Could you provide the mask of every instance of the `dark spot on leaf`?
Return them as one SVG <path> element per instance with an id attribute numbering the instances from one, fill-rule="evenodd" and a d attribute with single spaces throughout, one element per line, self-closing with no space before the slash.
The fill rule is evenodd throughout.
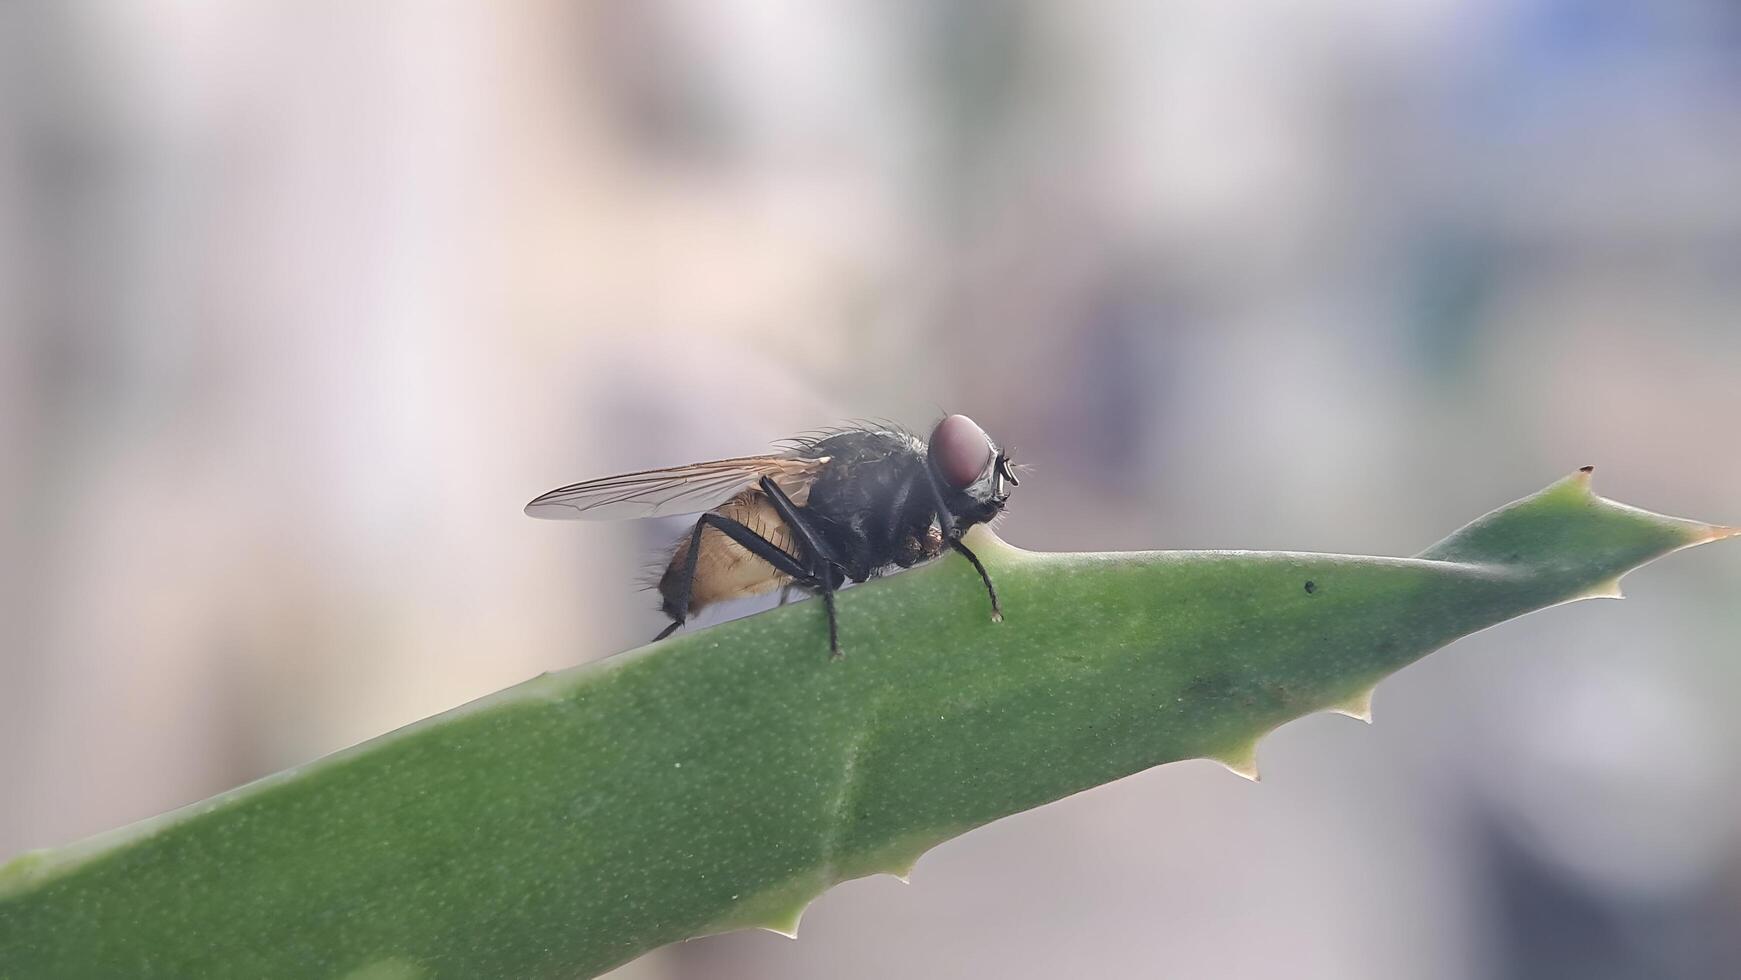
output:
<path id="1" fill-rule="evenodd" d="M 1193 677 L 1187 684 L 1187 695 L 1193 700 L 1199 701 L 1218 700 L 1230 696 L 1234 688 L 1234 680 L 1226 674 L 1212 674 Z"/>
<path id="2" fill-rule="evenodd" d="M 1312 594 L 1316 592 L 1317 588 L 1316 583 L 1311 580 L 1307 580 L 1304 584 L 1304 591 L 1308 594 Z"/>

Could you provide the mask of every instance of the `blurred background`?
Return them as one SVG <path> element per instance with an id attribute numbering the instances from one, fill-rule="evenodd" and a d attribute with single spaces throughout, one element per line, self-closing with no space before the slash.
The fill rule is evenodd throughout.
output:
<path id="1" fill-rule="evenodd" d="M 1481 513 L 1592 462 L 1603 494 L 1686 517 L 1741 523 L 1741 8 L 1727 0 L 1171 0 L 1065 4 L 995 0 L 646 0 L 616 3 L 44 2 L 0 5 L 0 786 L 0 858 L 132 821 L 361 740 L 533 675 L 639 645 L 662 624 L 636 580 L 678 524 L 544 524 L 520 514 L 532 494 L 585 477 L 740 453 L 841 418 L 884 415 L 923 428 L 945 410 L 970 413 L 1032 468 L 1002 533 L 1029 549 L 1264 548 L 1411 554 Z M 799 942 L 753 932 L 681 944 L 623 968 L 617 978 L 979 977 L 1732 977 L 1741 933 L 1741 561 L 1713 547 L 1632 576 L 1629 601 L 1560 607 L 1467 639 L 1380 686 L 1374 728 L 1324 714 L 1292 723 L 1262 745 L 1259 786 L 1202 761 L 1164 767 L 992 825 L 931 852 L 906 886 L 884 876 L 839 886 L 810 909 Z"/>

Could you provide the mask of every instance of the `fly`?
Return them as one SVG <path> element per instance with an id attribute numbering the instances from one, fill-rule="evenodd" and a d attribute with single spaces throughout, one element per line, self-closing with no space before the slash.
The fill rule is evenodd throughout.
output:
<path id="1" fill-rule="evenodd" d="M 793 587 L 821 595 L 828 616 L 830 656 L 841 656 L 834 594 L 847 582 L 859 583 L 894 568 L 907 568 L 952 549 L 970 562 L 986 586 L 994 622 L 1003 619 L 997 589 L 979 559 L 961 540 L 969 527 L 991 521 L 1003 511 L 1011 489 L 1019 484 L 1007 456 L 971 418 L 952 414 L 939 421 L 926 441 L 895 426 L 863 426 L 796 441 L 788 451 L 624 474 L 570 485 L 539 496 L 525 507 L 527 515 L 540 518 L 613 520 L 700 513 L 698 521 L 676 546 L 658 583 L 662 611 L 673 620 L 654 640 L 666 638 L 696 612 L 714 602 Z"/>

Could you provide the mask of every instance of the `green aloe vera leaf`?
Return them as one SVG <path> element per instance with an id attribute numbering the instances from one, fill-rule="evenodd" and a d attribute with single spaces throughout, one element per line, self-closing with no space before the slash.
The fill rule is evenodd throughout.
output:
<path id="1" fill-rule="evenodd" d="M 979 530 L 971 541 L 1003 592 L 1006 621 L 992 624 L 977 575 L 954 557 L 844 593 L 839 602 L 846 659 L 828 660 L 821 604 L 801 603 L 532 680 L 336 754 L 148 821 L 0 866 L 0 977 L 569 978 L 596 974 L 667 942 L 750 926 L 792 933 L 806 904 L 837 881 L 877 873 L 904 875 L 926 849 L 978 825 L 1165 762 L 1208 756 L 1252 776 L 1256 741 L 1286 721 L 1322 709 L 1362 716 L 1380 678 L 1459 637 L 1537 608 L 1616 592 L 1620 574 L 1676 549 L 1735 534 L 1735 530 L 1655 515 L 1594 496 L 1584 471 L 1468 525 L 1414 559 L 1264 552 L 1030 553 Z"/>

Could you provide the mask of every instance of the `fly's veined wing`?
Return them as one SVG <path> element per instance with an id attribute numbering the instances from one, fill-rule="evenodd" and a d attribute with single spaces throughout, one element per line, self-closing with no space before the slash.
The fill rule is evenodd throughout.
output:
<path id="1" fill-rule="evenodd" d="M 785 454 L 772 454 L 728 459 L 619 475 L 570 485 L 543 494 L 526 505 L 525 512 L 532 517 L 556 519 L 620 520 L 696 513 L 716 508 L 768 476 L 795 497 L 828 458 L 803 458 Z"/>

